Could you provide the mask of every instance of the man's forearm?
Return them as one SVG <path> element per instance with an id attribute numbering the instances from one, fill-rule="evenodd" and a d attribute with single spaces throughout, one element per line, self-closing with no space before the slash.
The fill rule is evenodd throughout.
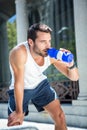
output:
<path id="1" fill-rule="evenodd" d="M 71 79 L 73 81 L 77 81 L 79 78 L 78 69 L 75 67 L 71 69 L 68 68 L 68 75 L 69 79 Z"/>
<path id="2" fill-rule="evenodd" d="M 20 85 L 15 84 L 14 92 L 15 94 L 15 98 L 16 108 L 16 112 L 21 113 L 23 113 L 23 108 L 22 110 L 23 102 L 23 97 L 24 91 L 23 86 L 18 86 Z"/>

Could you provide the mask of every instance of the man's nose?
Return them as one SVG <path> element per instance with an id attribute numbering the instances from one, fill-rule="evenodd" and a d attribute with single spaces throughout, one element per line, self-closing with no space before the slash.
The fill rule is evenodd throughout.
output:
<path id="1" fill-rule="evenodd" d="M 51 47 L 51 43 L 48 42 L 46 47 L 49 48 Z"/>

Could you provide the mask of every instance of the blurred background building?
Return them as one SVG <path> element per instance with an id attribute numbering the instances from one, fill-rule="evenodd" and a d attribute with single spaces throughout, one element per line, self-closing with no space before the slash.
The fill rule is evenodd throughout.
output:
<path id="1" fill-rule="evenodd" d="M 9 67 L 9 59 L 8 61 L 9 53 L 9 44 L 7 28 L 7 22 L 13 23 L 16 19 L 17 42 L 15 43 L 18 44 L 21 42 L 26 41 L 27 37 L 27 31 L 28 27 L 37 22 L 45 23 L 51 27 L 53 31 L 52 36 L 52 46 L 57 48 L 58 50 L 61 46 L 61 48 L 65 48 L 71 50 L 75 57 L 75 61 L 78 67 L 79 71 L 80 77 L 79 81 L 75 82 L 71 81 L 68 79 L 63 75 L 56 70 L 53 66 L 49 67 L 49 68 L 45 73 L 48 77 L 49 80 L 51 84 L 57 92 L 58 96 L 59 94 L 60 101 L 65 113 L 67 121 L 67 124 L 73 126 L 77 126 L 87 128 L 87 110 L 86 112 L 87 106 L 87 86 L 86 82 L 87 72 L 86 74 L 87 68 L 86 70 L 87 59 L 86 61 L 87 53 L 86 49 L 87 47 L 87 12 L 87 0 L 34 0 L 0 0 L 0 96 L 1 108 L 3 107 L 2 103 L 7 103 L 8 96 L 7 96 L 6 92 L 8 89 L 11 79 L 11 77 Z M 34 119 L 36 118 L 32 116 L 32 110 L 31 113 L 30 120 L 39 121 L 41 121 L 42 116 L 38 115 L 38 119 Z M 45 115 L 45 119 L 43 116 L 42 122 L 46 121 L 47 122 L 52 123 L 52 120 L 48 119 L 47 115 L 47 119 Z M 13 34 L 12 39 L 14 36 Z"/>

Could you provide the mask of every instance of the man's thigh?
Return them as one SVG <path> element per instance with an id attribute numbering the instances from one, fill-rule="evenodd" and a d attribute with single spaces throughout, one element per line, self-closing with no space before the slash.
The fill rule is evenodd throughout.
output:
<path id="1" fill-rule="evenodd" d="M 62 112 L 61 105 L 60 106 L 60 101 L 57 99 L 54 100 L 48 104 L 49 105 L 44 106 L 44 108 L 52 117 L 56 117 L 54 116 L 58 115 L 58 113 Z"/>
<path id="2" fill-rule="evenodd" d="M 14 111 L 16 110 L 16 106 L 14 94 L 14 90 L 9 90 L 8 92 L 9 96 L 8 105 L 8 115 L 9 115 Z M 24 94 L 23 105 L 23 111 L 25 114 L 26 116 L 28 113 L 28 106 L 30 99 L 32 95 L 31 96 L 32 92 L 28 90 L 24 90 Z"/>

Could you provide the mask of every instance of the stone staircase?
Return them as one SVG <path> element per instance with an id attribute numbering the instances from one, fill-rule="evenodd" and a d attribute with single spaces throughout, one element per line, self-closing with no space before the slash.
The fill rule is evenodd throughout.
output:
<path id="1" fill-rule="evenodd" d="M 79 101 L 80 105 L 78 103 L 77 106 L 75 102 L 74 101 L 72 105 L 70 104 L 65 104 L 61 105 L 63 110 L 64 110 L 65 115 L 66 117 L 66 121 L 68 126 L 83 128 L 87 128 L 87 104 L 86 104 L 87 102 L 84 102 L 84 104 L 82 103 L 83 104 L 81 107 L 81 101 L 80 103 Z M 35 122 L 44 123 L 49 123 L 53 124 L 53 120 L 51 118 L 47 113 L 48 112 L 42 112 L 38 113 L 35 107 L 31 104 L 30 106 L 29 104 L 29 115 L 25 117 L 25 120 L 28 121 L 33 122 L 31 121 Z M 0 118 L 5 118 L 9 117 L 7 115 L 7 103 L 0 103 Z"/>
<path id="2" fill-rule="evenodd" d="M 87 128 L 87 106 L 85 105 L 80 106 L 82 105 L 77 105 L 73 104 L 71 105 L 63 105 L 62 107 L 65 113 L 67 124 L 68 126 L 72 126 L 84 128 Z"/>

